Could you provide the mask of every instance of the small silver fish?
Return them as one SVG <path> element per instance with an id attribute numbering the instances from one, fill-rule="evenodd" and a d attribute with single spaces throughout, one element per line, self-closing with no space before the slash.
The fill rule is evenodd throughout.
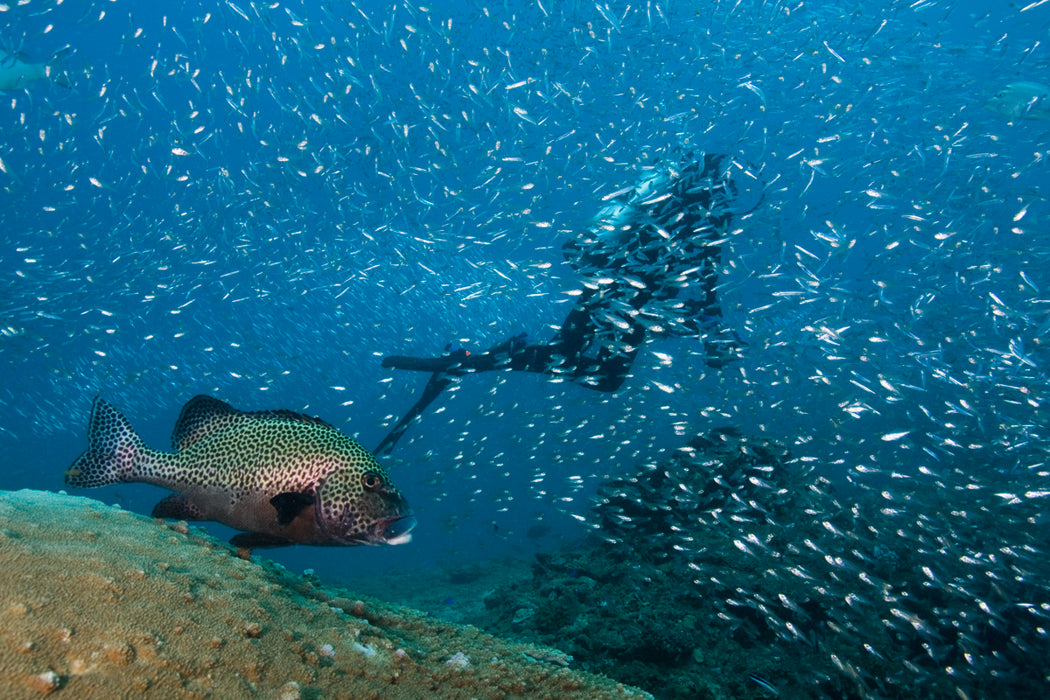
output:
<path id="1" fill-rule="evenodd" d="M 770 697 L 779 697 L 780 694 L 778 689 L 769 681 L 755 673 L 748 673 L 747 675 L 748 679 L 760 686 Z"/>
<path id="2" fill-rule="evenodd" d="M 416 522 L 406 501 L 370 452 L 322 420 L 285 410 L 242 412 L 215 398 L 201 395 L 190 400 L 183 408 L 172 435 L 174 454 L 147 448 L 124 416 L 102 398 L 95 398 L 90 420 L 88 449 L 65 474 L 67 484 L 77 487 L 95 487 L 122 482 L 144 482 L 177 491 L 157 504 L 152 517 L 218 521 L 243 532 L 230 540 L 239 547 L 271 547 L 295 544 L 329 545 L 398 544 L 408 542 Z"/>

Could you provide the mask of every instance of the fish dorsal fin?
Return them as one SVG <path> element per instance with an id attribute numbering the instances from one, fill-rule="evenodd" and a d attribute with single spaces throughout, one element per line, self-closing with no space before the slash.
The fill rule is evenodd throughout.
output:
<path id="1" fill-rule="evenodd" d="M 175 425 L 172 436 L 172 445 L 175 450 L 182 450 L 197 442 L 208 435 L 229 425 L 231 420 L 235 419 L 240 412 L 228 404 L 210 396 L 204 395 L 199 395 L 194 397 L 185 404 Z"/>
<path id="2" fill-rule="evenodd" d="M 175 450 L 183 450 L 211 434 L 228 428 L 242 421 L 261 420 L 265 421 L 280 420 L 325 427 L 335 430 L 335 428 L 321 419 L 287 410 L 259 411 L 255 412 L 241 411 L 218 399 L 207 395 L 198 395 L 185 404 L 176 423 L 172 436 L 172 445 Z"/>

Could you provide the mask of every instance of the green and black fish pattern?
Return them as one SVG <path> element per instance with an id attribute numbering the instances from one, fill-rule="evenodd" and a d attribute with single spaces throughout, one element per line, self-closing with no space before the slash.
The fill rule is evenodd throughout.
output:
<path id="1" fill-rule="evenodd" d="M 371 453 L 323 420 L 285 410 L 248 412 L 236 409 L 213 397 L 201 395 L 190 400 L 183 408 L 172 435 L 173 453 L 148 449 L 122 414 L 100 397 L 94 400 L 89 429 L 89 448 L 66 473 L 66 483 L 76 487 L 94 487 L 123 482 L 144 482 L 177 492 L 161 501 L 153 510 L 154 517 L 217 521 L 244 532 L 230 541 L 243 547 L 269 547 L 296 544 L 328 545 L 397 544 L 409 541 L 416 522 L 406 501 Z"/>

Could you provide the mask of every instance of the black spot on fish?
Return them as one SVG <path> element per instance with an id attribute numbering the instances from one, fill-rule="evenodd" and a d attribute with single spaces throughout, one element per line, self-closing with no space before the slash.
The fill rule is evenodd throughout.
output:
<path id="1" fill-rule="evenodd" d="M 278 494 L 269 500 L 277 511 L 278 515 L 278 524 L 282 525 L 286 525 L 290 523 L 306 508 L 315 503 L 315 499 L 309 494 L 288 492 Z"/>

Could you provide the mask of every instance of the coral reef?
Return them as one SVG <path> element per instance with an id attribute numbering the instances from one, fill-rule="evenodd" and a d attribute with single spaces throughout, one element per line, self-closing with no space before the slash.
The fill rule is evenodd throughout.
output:
<path id="1" fill-rule="evenodd" d="M 746 440 L 728 428 L 695 438 L 668 463 L 642 465 L 634 476 L 602 485 L 590 520 L 595 531 L 583 544 L 536 556 L 531 578 L 498 588 L 484 600 L 492 616 L 476 623 L 499 634 L 558 646 L 587 668 L 641 686 L 660 698 L 764 698 L 768 692 L 747 678 L 749 673 L 779 667 L 785 658 L 766 637 L 751 640 L 733 632 L 739 612 L 716 599 L 731 579 L 734 587 L 753 588 L 763 573 L 734 543 L 744 522 L 751 531 L 767 518 L 785 525 L 780 535 L 788 537 L 794 500 L 789 484 L 808 477 L 810 469 L 788 464 L 787 451 L 770 442 Z M 715 573 L 720 585 L 702 579 L 704 571 Z M 782 685 L 784 672 L 774 676 Z"/>
<path id="2" fill-rule="evenodd" d="M 605 483 L 592 510 L 593 534 L 583 543 L 536 557 L 531 577 L 498 587 L 485 598 L 489 615 L 475 623 L 501 636 L 557 646 L 573 656 L 581 667 L 644 688 L 660 698 L 791 698 L 1039 697 L 1050 682 L 1050 596 L 1040 500 L 1046 473 L 1017 474 L 1010 484 L 1002 474 L 957 469 L 908 477 L 879 473 L 846 496 L 780 446 L 724 429 L 697 436 L 667 463 L 643 465 L 633 477 Z"/>
<path id="3" fill-rule="evenodd" d="M 565 654 L 533 645 L 506 643 L 477 629 L 442 623 L 417 612 L 321 586 L 267 561 L 239 559 L 234 549 L 180 522 L 170 526 L 83 498 L 36 491 L 0 492 L 0 682 L 5 698 L 32 698 L 50 694 L 80 698 L 280 698 L 284 700 L 338 698 L 644 698 L 647 694 L 594 675 L 565 668 Z"/>

